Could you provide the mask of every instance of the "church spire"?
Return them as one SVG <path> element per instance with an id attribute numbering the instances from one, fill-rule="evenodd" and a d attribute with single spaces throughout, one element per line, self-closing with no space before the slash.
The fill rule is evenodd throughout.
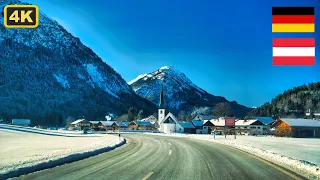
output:
<path id="1" fill-rule="evenodd" d="M 162 82 L 161 87 L 160 98 L 159 109 L 164 109 L 164 99 L 163 88 L 163 84 Z"/>

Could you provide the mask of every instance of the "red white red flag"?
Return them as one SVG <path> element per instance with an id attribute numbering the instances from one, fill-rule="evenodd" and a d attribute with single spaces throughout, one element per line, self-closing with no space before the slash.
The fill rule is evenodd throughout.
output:
<path id="1" fill-rule="evenodd" d="M 273 65 L 288 66 L 300 65 L 302 66 L 315 65 L 315 39 L 313 38 L 273 38 Z"/>

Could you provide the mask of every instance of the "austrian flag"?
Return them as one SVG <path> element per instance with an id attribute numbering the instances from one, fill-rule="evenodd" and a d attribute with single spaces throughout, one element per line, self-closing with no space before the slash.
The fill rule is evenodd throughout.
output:
<path id="1" fill-rule="evenodd" d="M 313 38 L 273 38 L 273 65 L 284 66 L 310 66 L 315 65 L 315 39 Z"/>

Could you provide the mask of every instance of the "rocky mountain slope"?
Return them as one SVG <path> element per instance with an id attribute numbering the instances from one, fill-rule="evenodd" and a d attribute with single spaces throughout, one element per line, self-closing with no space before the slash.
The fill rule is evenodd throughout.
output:
<path id="1" fill-rule="evenodd" d="M 166 108 L 173 112 L 179 113 L 181 111 L 191 112 L 194 107 L 206 107 L 213 108 L 218 103 L 224 102 L 228 102 L 234 115 L 240 117 L 245 116 L 251 109 L 239 104 L 234 101 L 230 102 L 223 97 L 219 96 L 215 96 L 211 94 L 200 88 L 188 79 L 183 73 L 171 66 L 165 66 L 153 72 L 146 74 L 140 75 L 135 79 L 129 82 L 129 83 L 135 92 L 142 97 L 147 99 L 156 104 L 159 104 L 159 95 L 161 87 L 161 84 L 163 84 L 164 90 L 164 96 L 165 104 Z"/>
<path id="2" fill-rule="evenodd" d="M 51 19 L 41 12 L 40 17 L 39 26 L 34 29 L 9 29 L 4 27 L 3 22 L 3 17 L 0 17 L 0 100 L 1 107 L 0 110 L 0 115 L 7 119 L 14 118 L 31 118 L 41 123 L 43 118 L 51 118 L 47 115 L 57 114 L 65 118 L 71 116 L 75 118 L 79 118 L 84 116 L 90 120 L 104 117 L 108 112 L 119 114 L 125 113 L 129 107 L 134 106 L 140 109 L 144 109 L 146 114 L 155 112 L 156 106 L 150 102 L 138 96 L 117 72 L 112 68 L 101 60 L 91 49 L 82 44 L 79 38 L 74 37 L 55 21 Z M 5 4 L 16 3 L 21 4 L 19 1 L 13 0 L 0 1 L 0 7 L 2 11 Z"/>

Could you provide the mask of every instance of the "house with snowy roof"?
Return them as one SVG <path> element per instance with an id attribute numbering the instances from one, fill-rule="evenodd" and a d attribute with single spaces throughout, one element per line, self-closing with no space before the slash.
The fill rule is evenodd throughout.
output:
<path id="1" fill-rule="evenodd" d="M 117 121 L 112 121 L 106 120 L 108 121 L 99 121 L 102 123 L 104 130 L 113 130 L 113 124 Z"/>
<path id="2" fill-rule="evenodd" d="M 191 121 L 192 123 L 196 128 L 196 134 L 210 134 L 214 125 L 210 122 L 212 121 L 206 120 L 193 120 Z"/>
<path id="3" fill-rule="evenodd" d="M 131 130 L 152 130 L 152 123 L 148 121 L 131 121 L 129 124 L 128 129 Z"/>
<path id="4" fill-rule="evenodd" d="M 112 129 L 116 130 L 120 130 L 118 129 L 123 130 L 128 130 L 128 129 L 130 122 L 122 122 L 116 121 L 118 122 L 114 122 L 112 125 Z"/>
<path id="5" fill-rule="evenodd" d="M 275 135 L 278 136 L 294 137 L 299 138 L 307 138 L 305 137 L 314 138 L 320 138 L 320 120 L 308 119 L 303 119 L 283 118 L 279 118 L 272 124 L 275 128 Z"/>
<path id="6" fill-rule="evenodd" d="M 266 125 L 260 121 L 256 119 L 250 119 L 248 120 L 236 120 L 235 124 L 236 126 L 236 130 L 237 134 L 244 135 L 263 135 L 268 133 L 266 127 Z"/>
<path id="7" fill-rule="evenodd" d="M 88 120 L 83 119 L 79 119 L 75 121 L 74 120 L 71 124 L 70 122 L 70 127 L 68 127 L 72 130 L 83 130 L 85 127 L 88 128 L 92 125 L 91 124 Z"/>

